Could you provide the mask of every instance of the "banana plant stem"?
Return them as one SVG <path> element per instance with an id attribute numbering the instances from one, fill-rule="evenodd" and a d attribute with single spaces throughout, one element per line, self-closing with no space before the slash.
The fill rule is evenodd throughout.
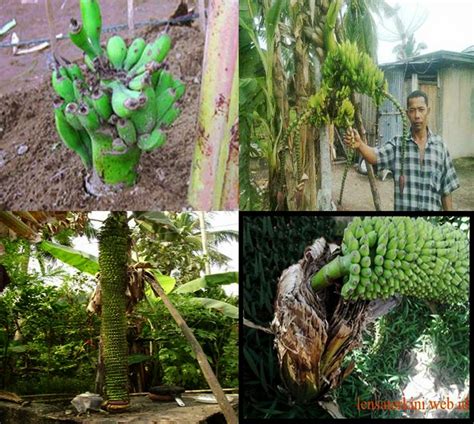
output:
<path id="1" fill-rule="evenodd" d="M 344 256 L 338 256 L 333 260 L 321 268 L 311 279 L 311 285 L 314 290 L 319 290 L 325 288 L 331 284 L 335 280 L 343 276 L 348 274 L 350 269 L 351 263 L 351 255 Z"/>

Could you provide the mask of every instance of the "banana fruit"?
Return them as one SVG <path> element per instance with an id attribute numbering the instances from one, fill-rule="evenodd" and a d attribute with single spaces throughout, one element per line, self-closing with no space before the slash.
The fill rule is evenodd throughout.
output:
<path id="1" fill-rule="evenodd" d="M 109 119 L 112 114 L 112 108 L 109 97 L 103 90 L 97 89 L 92 93 L 91 100 L 93 106 L 96 111 L 101 118 L 105 121 Z"/>
<path id="2" fill-rule="evenodd" d="M 68 122 L 61 108 L 59 107 L 55 109 L 55 123 L 57 131 L 61 139 L 66 146 L 77 153 L 80 157 L 83 163 L 86 168 L 90 168 L 92 163 L 91 162 L 91 157 L 84 144 L 78 131 L 75 130 Z"/>
<path id="3" fill-rule="evenodd" d="M 102 19 L 99 5 L 97 0 L 80 0 L 80 9 L 83 23 L 83 27 L 88 39 L 96 52 L 97 52 L 100 57 L 102 50 L 100 45 L 100 41 L 102 25 Z"/>
<path id="4" fill-rule="evenodd" d="M 145 152 L 149 152 L 165 144 L 166 139 L 166 135 L 159 128 L 155 128 L 150 134 L 141 135 L 138 139 L 138 147 Z"/>
<path id="5" fill-rule="evenodd" d="M 91 60 L 100 55 L 100 51 L 96 50 L 96 49 L 91 43 L 83 26 L 79 22 L 74 19 L 71 19 L 70 29 L 69 36 L 72 42 L 84 52 Z"/>
<path id="6" fill-rule="evenodd" d="M 136 64 L 130 69 L 129 73 L 132 75 L 141 74 L 145 69 L 145 65 L 151 61 L 155 61 L 159 63 L 164 60 L 168 53 L 171 47 L 171 39 L 169 35 L 165 33 L 161 35 L 153 42 L 148 44 L 145 48 L 140 58 Z"/>
<path id="7" fill-rule="evenodd" d="M 113 93 L 112 94 L 112 108 L 115 114 L 121 118 L 128 118 L 132 115 L 133 111 L 137 110 L 142 104 L 140 99 L 144 96 L 139 92 L 127 89 L 122 83 L 116 82 L 112 84 Z"/>
<path id="8" fill-rule="evenodd" d="M 145 104 L 133 113 L 132 113 L 130 118 L 134 125 L 139 135 L 145 134 L 151 132 L 155 126 L 157 118 L 157 106 L 154 89 L 150 86 L 145 89 L 143 93 L 147 99 Z"/>
<path id="9" fill-rule="evenodd" d="M 73 102 L 75 99 L 74 89 L 72 81 L 67 77 L 63 77 L 57 70 L 53 70 L 52 75 L 52 85 L 55 92 L 63 99 L 67 102 Z"/>
<path id="10" fill-rule="evenodd" d="M 127 51 L 126 57 L 124 61 L 123 68 L 128 71 L 136 64 L 142 55 L 146 45 L 145 39 L 141 38 L 136 38 L 129 47 Z"/>
<path id="11" fill-rule="evenodd" d="M 120 69 L 123 67 L 123 63 L 126 57 L 127 53 L 127 49 L 126 44 L 122 37 L 115 35 L 108 40 L 107 47 L 107 55 L 110 62 L 114 67 L 116 69 Z"/>

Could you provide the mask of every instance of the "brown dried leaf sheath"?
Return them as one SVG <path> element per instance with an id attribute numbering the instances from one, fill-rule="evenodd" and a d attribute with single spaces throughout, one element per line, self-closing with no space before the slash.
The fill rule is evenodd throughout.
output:
<path id="1" fill-rule="evenodd" d="M 340 367 L 346 354 L 358 344 L 365 323 L 368 317 L 367 313 L 369 302 L 345 302 L 340 295 L 340 283 L 336 283 L 321 291 L 315 292 L 310 285 L 310 277 L 338 254 L 339 250 L 328 244 L 324 238 L 320 238 L 305 250 L 304 258 L 284 271 L 279 280 L 275 305 L 275 316 L 272 322 L 272 329 L 275 335 L 275 345 L 280 366 L 281 376 L 286 389 L 295 401 L 302 403 L 320 398 L 329 390 L 339 385 L 352 370 L 355 364 L 351 364 L 344 370 Z"/>

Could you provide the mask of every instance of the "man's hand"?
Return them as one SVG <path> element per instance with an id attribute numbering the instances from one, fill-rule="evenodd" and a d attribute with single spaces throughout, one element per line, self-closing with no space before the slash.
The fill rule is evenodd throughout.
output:
<path id="1" fill-rule="evenodd" d="M 348 128 L 344 136 L 344 141 L 348 147 L 356 149 L 359 149 L 360 145 L 363 143 L 358 131 L 352 128 Z"/>
<path id="2" fill-rule="evenodd" d="M 358 150 L 365 160 L 372 165 L 376 165 L 377 159 L 374 149 L 363 142 L 357 130 L 350 128 L 346 132 L 344 136 L 344 141 L 347 146 Z"/>

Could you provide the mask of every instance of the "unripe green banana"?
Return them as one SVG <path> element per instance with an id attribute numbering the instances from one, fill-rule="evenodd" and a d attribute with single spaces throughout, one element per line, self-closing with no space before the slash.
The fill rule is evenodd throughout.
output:
<path id="1" fill-rule="evenodd" d="M 152 131 L 155 126 L 157 117 L 157 106 L 155 97 L 155 93 L 153 87 L 149 86 L 142 92 L 147 98 L 146 103 L 140 108 L 134 112 L 132 114 L 130 118 L 135 126 L 136 130 L 139 135 L 149 133 Z"/>
<path id="2" fill-rule="evenodd" d="M 130 146 L 136 144 L 137 140 L 137 133 L 134 125 L 131 120 L 125 119 L 119 119 L 116 125 L 117 131 L 120 137 L 126 144 Z"/>
<path id="3" fill-rule="evenodd" d="M 92 158 L 92 141 L 87 130 L 83 129 L 78 131 L 79 134 L 82 142 L 85 147 L 87 152 L 88 152 L 88 156 Z"/>
<path id="4" fill-rule="evenodd" d="M 157 106 L 157 122 L 161 122 L 168 111 L 173 105 L 175 101 L 175 97 L 176 95 L 174 89 L 170 88 L 158 96 L 156 100 Z"/>
<path id="5" fill-rule="evenodd" d="M 128 85 L 130 89 L 137 91 L 143 90 L 145 87 L 150 86 L 152 85 L 151 76 L 151 72 L 147 71 L 142 74 L 138 75 L 132 79 Z"/>
<path id="6" fill-rule="evenodd" d="M 73 90 L 76 101 L 76 102 L 80 102 L 82 99 L 84 94 L 85 86 L 83 82 L 84 81 L 79 80 L 75 79 L 72 84 L 73 86 Z"/>
<path id="7" fill-rule="evenodd" d="M 91 158 L 87 151 L 86 147 L 84 145 L 78 132 L 68 123 L 64 114 L 61 108 L 55 108 L 55 122 L 57 131 L 61 139 L 66 146 L 77 153 L 80 156 L 83 163 L 88 169 L 91 165 Z"/>
<path id="8" fill-rule="evenodd" d="M 133 75 L 142 73 L 146 64 L 152 61 L 155 61 L 159 63 L 165 58 L 169 51 L 171 47 L 171 37 L 167 34 L 162 34 L 153 42 L 148 44 L 145 48 L 138 62 L 131 68 L 129 73 Z"/>
<path id="9" fill-rule="evenodd" d="M 78 112 L 78 116 L 79 120 L 85 129 L 86 128 L 90 133 L 96 131 L 100 126 L 100 122 L 99 117 L 93 108 L 90 107 L 83 103 L 79 107 Z"/>
<path id="10" fill-rule="evenodd" d="M 79 120 L 77 113 L 78 113 L 78 104 L 73 102 L 67 104 L 64 111 L 65 117 L 68 122 L 74 129 L 79 130 L 83 130 L 83 127 Z"/>
<path id="11" fill-rule="evenodd" d="M 77 79 L 83 81 L 85 80 L 85 78 L 80 67 L 77 64 L 73 63 L 67 67 L 67 69 L 70 79 L 73 80 Z"/>
<path id="12" fill-rule="evenodd" d="M 91 97 L 93 106 L 96 111 L 103 120 L 106 121 L 109 119 L 112 113 L 111 101 L 109 97 L 104 91 L 98 89 L 94 91 Z"/>
<path id="13" fill-rule="evenodd" d="M 121 118 L 129 118 L 133 111 L 137 110 L 141 105 L 139 101 L 141 94 L 142 93 L 127 89 L 124 85 L 118 82 L 115 82 L 110 85 L 113 91 L 112 96 L 112 108 L 115 114 Z"/>
<path id="14" fill-rule="evenodd" d="M 166 113 L 160 122 L 160 125 L 171 126 L 176 119 L 178 118 L 181 112 L 182 111 L 178 108 L 172 107 Z"/>
<path id="15" fill-rule="evenodd" d="M 123 65 L 124 60 L 127 54 L 127 49 L 125 41 L 119 35 L 115 35 L 108 40 L 107 47 L 107 55 L 109 60 L 115 69 L 121 69 Z"/>
<path id="16" fill-rule="evenodd" d="M 156 95 L 158 96 L 170 88 L 172 88 L 174 83 L 173 75 L 168 71 L 168 70 L 164 69 L 160 71 L 160 75 L 155 90 Z"/>
<path id="17" fill-rule="evenodd" d="M 75 98 L 74 90 L 72 81 L 69 78 L 58 75 L 58 71 L 54 70 L 52 73 L 52 85 L 55 92 L 67 102 L 74 102 Z"/>
<path id="18" fill-rule="evenodd" d="M 92 46 L 99 56 L 101 55 L 102 51 L 100 44 L 101 31 L 102 25 L 102 21 L 100 9 L 99 5 L 97 0 L 80 0 L 80 7 L 84 30 L 88 37 Z"/>
<path id="19" fill-rule="evenodd" d="M 67 67 L 64 66 L 60 66 L 56 69 L 60 76 L 67 78 L 72 80 L 72 78 L 69 74 Z"/>
<path id="20" fill-rule="evenodd" d="M 71 19 L 69 36 L 72 42 L 84 52 L 90 59 L 94 59 L 96 57 L 100 54 L 94 47 L 91 43 L 83 26 L 75 19 Z"/>
<path id="21" fill-rule="evenodd" d="M 185 91 L 185 85 L 181 80 L 177 79 L 173 81 L 173 85 L 172 86 L 175 91 L 176 95 L 175 97 L 175 101 L 179 100 L 184 95 Z"/>
<path id="22" fill-rule="evenodd" d="M 127 53 L 126 57 L 124 61 L 123 68 L 128 71 L 137 63 L 141 56 L 145 48 L 146 44 L 145 40 L 142 38 L 136 38 L 129 47 Z"/>
<path id="23" fill-rule="evenodd" d="M 166 135 L 157 127 L 149 134 L 141 135 L 138 139 L 138 146 L 142 151 L 148 152 L 156 148 L 160 147 L 165 144 L 166 139 Z"/>

